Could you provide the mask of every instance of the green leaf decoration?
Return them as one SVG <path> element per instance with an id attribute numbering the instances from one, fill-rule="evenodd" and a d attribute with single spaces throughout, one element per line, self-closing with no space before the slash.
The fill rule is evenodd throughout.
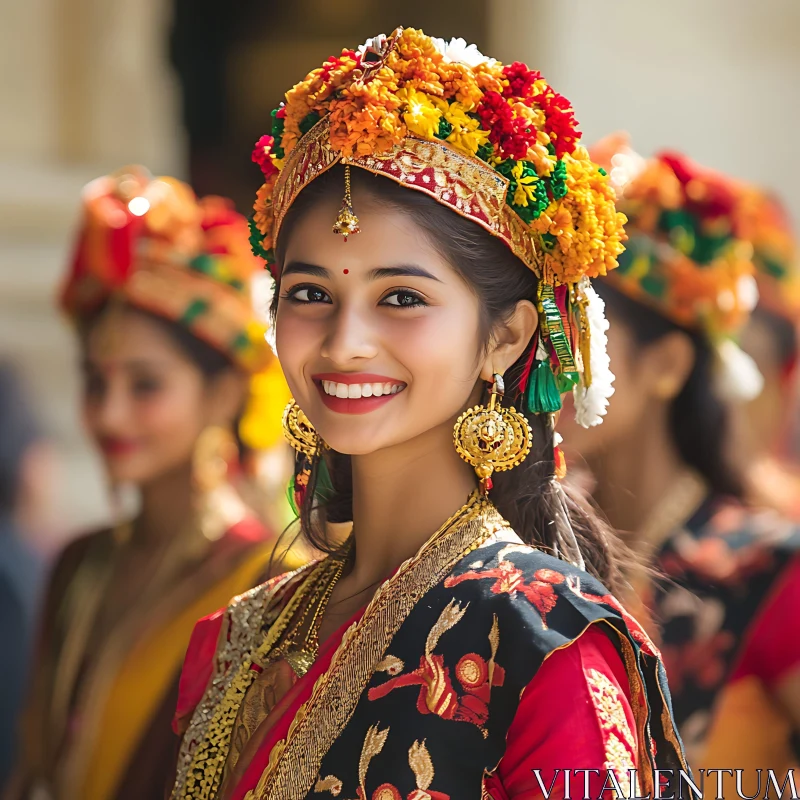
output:
<path id="1" fill-rule="evenodd" d="M 321 118 L 318 112 L 312 111 L 302 120 L 299 127 L 300 127 L 301 134 L 305 134 L 319 122 Z"/>
<path id="2" fill-rule="evenodd" d="M 486 142 L 479 146 L 476 154 L 477 158 L 487 162 L 493 154 L 494 150 L 492 143 Z"/>
<path id="3" fill-rule="evenodd" d="M 443 117 L 441 117 L 439 121 L 439 127 L 436 136 L 438 139 L 445 140 L 449 137 L 452 132 L 453 128 L 452 124 Z"/>
<path id="4" fill-rule="evenodd" d="M 249 240 L 252 252 L 255 256 L 263 259 L 268 266 L 275 263 L 274 251 L 271 249 L 264 249 L 263 244 L 263 236 L 255 224 L 251 216 L 248 222 L 250 233 Z"/>
<path id="5" fill-rule="evenodd" d="M 275 140 L 272 152 L 273 152 L 276 158 L 280 159 L 284 157 L 285 152 L 281 145 L 283 136 L 285 123 L 284 119 L 277 117 L 280 108 L 272 110 L 271 115 L 272 119 L 271 134 Z"/>

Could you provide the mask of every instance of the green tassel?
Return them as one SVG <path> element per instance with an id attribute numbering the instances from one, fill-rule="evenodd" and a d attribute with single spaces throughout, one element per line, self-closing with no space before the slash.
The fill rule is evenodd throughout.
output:
<path id="1" fill-rule="evenodd" d="M 549 361 L 537 360 L 530 374 L 527 392 L 527 407 L 530 412 L 536 414 L 558 412 L 562 407 L 561 396 Z"/>

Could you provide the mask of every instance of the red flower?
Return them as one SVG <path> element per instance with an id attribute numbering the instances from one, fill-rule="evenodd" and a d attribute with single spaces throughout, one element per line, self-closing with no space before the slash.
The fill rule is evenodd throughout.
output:
<path id="1" fill-rule="evenodd" d="M 737 206 L 738 195 L 731 181 L 713 171 L 701 168 L 685 156 L 679 153 L 665 152 L 657 157 L 670 168 L 683 186 L 686 199 L 686 209 L 701 219 L 709 220 L 732 216 Z"/>
<path id="2" fill-rule="evenodd" d="M 534 100 L 542 109 L 545 115 L 545 130 L 555 148 L 555 156 L 560 159 L 566 154 L 574 151 L 581 134 L 577 129 L 577 124 L 571 104 L 564 96 L 555 92 L 551 87 L 547 86 L 546 90 Z"/>
<path id="3" fill-rule="evenodd" d="M 257 142 L 252 153 L 252 161 L 260 166 L 265 178 L 268 178 L 277 171 L 272 159 L 270 156 L 274 145 L 274 140 L 272 136 L 268 135 L 263 135 Z"/>
<path id="4" fill-rule="evenodd" d="M 537 132 L 528 120 L 515 116 L 512 109 L 504 97 L 494 90 L 485 93 L 477 112 L 483 129 L 489 132 L 489 139 L 495 146 L 502 157 L 520 160 L 525 158 L 530 147 L 536 142 Z"/>
<path id="5" fill-rule="evenodd" d="M 504 67 L 503 72 L 508 81 L 508 85 L 503 92 L 503 96 L 507 98 L 520 98 L 524 99 L 530 97 L 532 87 L 535 82 L 541 79 L 541 74 L 537 71 L 529 69 L 524 63 L 519 62 L 515 62 Z"/>

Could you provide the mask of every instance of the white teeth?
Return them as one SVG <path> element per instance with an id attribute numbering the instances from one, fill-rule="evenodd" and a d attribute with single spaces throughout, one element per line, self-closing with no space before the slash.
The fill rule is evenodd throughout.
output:
<path id="1" fill-rule="evenodd" d="M 327 380 L 323 380 L 321 383 L 323 390 L 327 395 L 345 399 L 345 398 L 354 399 L 377 397 L 396 394 L 405 388 L 405 384 L 387 383 L 345 384 Z"/>

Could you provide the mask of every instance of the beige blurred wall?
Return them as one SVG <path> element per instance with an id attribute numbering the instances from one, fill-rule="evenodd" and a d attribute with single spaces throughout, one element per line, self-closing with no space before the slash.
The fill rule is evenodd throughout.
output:
<path id="1" fill-rule="evenodd" d="M 21 367 L 46 426 L 53 434 L 58 456 L 58 476 L 54 486 L 53 537 L 106 521 L 110 512 L 99 464 L 82 433 L 78 413 L 78 357 L 72 332 L 54 309 L 54 298 L 69 256 L 82 186 L 90 179 L 126 163 L 141 162 L 158 172 L 184 174 L 183 142 L 178 119 L 177 88 L 166 62 L 169 2 L 157 0 L 0 0 L 0 265 L 0 357 L 10 358 Z"/>
<path id="2" fill-rule="evenodd" d="M 797 154 L 800 137 L 800 0 L 669 0 L 490 0 L 490 54 L 503 60 L 523 60 L 542 71 L 555 88 L 572 100 L 587 143 L 617 129 L 630 130 L 633 146 L 646 155 L 665 147 L 680 148 L 704 164 L 771 186 L 784 196 L 793 214 L 796 230 L 800 225 L 800 161 Z"/>

